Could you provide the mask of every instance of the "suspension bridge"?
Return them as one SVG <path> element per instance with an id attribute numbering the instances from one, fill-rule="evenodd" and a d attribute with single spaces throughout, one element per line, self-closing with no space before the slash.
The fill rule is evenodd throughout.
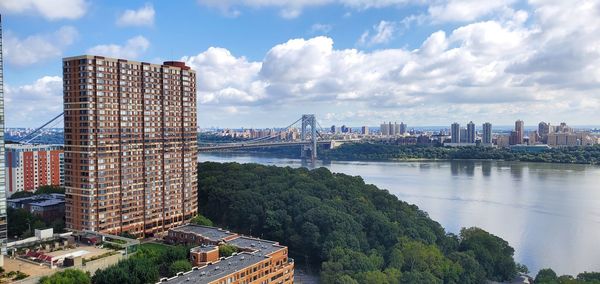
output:
<path id="1" fill-rule="evenodd" d="M 239 142 L 217 143 L 205 143 L 200 141 L 199 151 L 202 152 L 231 150 L 239 149 L 260 148 L 288 146 L 300 146 L 301 158 L 317 159 L 318 145 L 327 145 L 332 149 L 342 144 L 354 140 L 335 140 L 326 138 L 323 130 L 317 122 L 315 115 L 311 114 L 306 114 L 286 127 L 280 129 L 279 131 L 272 135 Z M 289 131 L 296 127 L 300 127 L 300 136 L 298 140 L 283 141 L 279 138 L 282 131 Z"/>
<path id="2" fill-rule="evenodd" d="M 238 142 L 229 142 L 223 143 L 198 141 L 199 146 L 198 148 L 199 152 L 223 151 L 240 149 L 261 148 L 289 146 L 300 146 L 301 157 L 306 158 L 317 159 L 318 145 L 327 145 L 332 149 L 346 142 L 355 141 L 353 140 L 336 140 L 326 138 L 323 130 L 317 121 L 314 114 L 303 114 L 300 118 L 284 128 L 281 128 L 272 135 Z M 51 128 L 62 122 L 63 112 L 58 115 L 26 135 L 20 138 L 17 142 L 24 144 L 29 144 L 41 135 L 44 128 L 48 126 Z M 300 128 L 300 135 L 299 139 L 291 140 L 282 140 L 280 134 L 282 132 L 289 131 L 295 128 Z"/>

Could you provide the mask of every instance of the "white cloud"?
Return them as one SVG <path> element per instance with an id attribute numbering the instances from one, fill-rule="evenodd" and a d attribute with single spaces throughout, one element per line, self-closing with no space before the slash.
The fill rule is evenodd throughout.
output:
<path id="1" fill-rule="evenodd" d="M 365 31 L 358 40 L 359 44 L 364 45 L 371 45 L 384 44 L 389 42 L 393 38 L 396 31 L 396 23 L 388 21 L 381 20 L 378 25 L 373 26 L 374 35 L 370 36 L 370 31 Z"/>
<path id="2" fill-rule="evenodd" d="M 122 58 L 133 59 L 138 57 L 149 48 L 150 42 L 143 36 L 140 35 L 135 37 L 131 38 L 123 45 L 112 44 L 100 45 L 95 46 L 87 50 L 87 53 L 90 54 L 111 57 L 118 58 Z"/>
<path id="3" fill-rule="evenodd" d="M 437 1 L 437 3 L 433 3 L 429 6 L 428 11 L 430 17 L 433 22 L 469 22 L 503 9 L 509 9 L 510 5 L 516 1 L 514 0 L 496 0 L 492 1 L 470 0 L 450 0 L 448 1 Z"/>
<path id="4" fill-rule="evenodd" d="M 75 28 L 69 26 L 65 26 L 54 32 L 49 34 L 39 34 L 33 35 L 23 38 L 18 37 L 10 31 L 5 34 L 4 41 L 4 49 L 6 60 L 9 64 L 21 67 L 34 64 L 52 58 L 60 57 L 66 47 L 72 44 L 79 34 Z"/>
<path id="5" fill-rule="evenodd" d="M 51 0 L 53 1 L 45 0 L 2 0 L 0 3 L 0 10 L 6 13 L 12 13 L 16 14 L 33 12 L 41 15 L 48 20 L 69 19 L 77 19 L 82 17 L 86 12 L 88 6 L 85 0 Z"/>
<path id="6" fill-rule="evenodd" d="M 120 16 L 117 20 L 117 25 L 122 26 L 152 26 L 154 23 L 155 11 L 152 4 L 147 3 L 142 7 L 137 10 L 127 10 L 123 13 Z"/>
<path id="7" fill-rule="evenodd" d="M 5 101 L 6 123 L 7 127 L 30 126 L 28 127 L 39 126 L 40 121 L 47 121 L 62 111 L 63 107 L 62 90 L 62 78 L 57 76 L 45 76 L 30 84 L 13 87 L 7 84 L 5 87 Z"/>
<path id="8" fill-rule="evenodd" d="M 318 34 L 318 33 L 322 34 L 326 34 L 330 32 L 331 31 L 333 27 L 331 25 L 325 24 L 316 23 L 311 26 L 310 33 L 314 34 Z"/>
<path id="9" fill-rule="evenodd" d="M 261 67 L 261 63 L 253 62 L 248 62 L 246 58 L 242 57 L 236 58 L 227 49 L 211 47 L 206 51 L 194 56 L 189 56 L 181 59 L 189 66 L 196 70 L 197 76 L 197 84 L 198 98 L 200 103 L 221 103 L 225 104 L 236 103 L 250 103 L 255 102 L 264 97 L 264 83 L 258 79 L 258 73 Z"/>
<path id="10" fill-rule="evenodd" d="M 264 111 L 299 112 L 305 110 L 328 115 L 332 121 L 342 119 L 373 123 L 392 115 L 406 117 L 421 123 L 437 123 L 464 119 L 511 120 L 516 116 L 527 118 L 576 120 L 584 114 L 587 120 L 600 118 L 593 108 L 600 104 L 600 32 L 600 3 L 582 0 L 575 3 L 565 3 L 558 1 L 531 1 L 532 11 L 504 11 L 498 19 L 469 23 L 448 31 L 440 30 L 429 35 L 417 49 L 391 48 L 367 52 L 354 49 L 335 49 L 332 38 L 320 36 L 308 39 L 293 39 L 275 46 L 268 51 L 262 61 L 252 62 L 243 57 L 235 57 L 225 49 L 218 49 L 221 60 L 201 61 L 195 65 L 201 70 L 207 63 L 211 71 L 206 82 L 198 82 L 201 104 L 216 107 L 253 108 L 248 113 Z M 366 44 L 374 37 L 370 35 L 365 40 Z M 214 53 L 210 48 L 205 54 Z M 383 34 L 379 39 L 389 38 Z"/>

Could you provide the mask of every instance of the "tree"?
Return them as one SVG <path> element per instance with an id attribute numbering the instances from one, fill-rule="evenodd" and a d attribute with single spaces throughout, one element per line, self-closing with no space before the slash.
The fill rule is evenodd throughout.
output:
<path id="1" fill-rule="evenodd" d="M 129 232 L 128 231 L 124 231 L 120 233 L 119 232 L 119 236 L 132 239 L 137 239 L 137 237 Z"/>
<path id="2" fill-rule="evenodd" d="M 214 226 L 212 221 L 204 216 L 199 214 L 190 220 L 191 223 L 199 225 L 208 226 Z"/>
<path id="3" fill-rule="evenodd" d="M 459 251 L 471 251 L 476 259 L 486 272 L 487 279 L 497 281 L 502 281 L 509 280 L 518 274 L 516 264 L 513 258 L 514 250 L 506 241 L 479 228 L 473 227 L 461 229 Z"/>
<path id="4" fill-rule="evenodd" d="M 74 269 L 65 269 L 65 270 L 57 272 L 50 276 L 46 276 L 42 277 L 39 281 L 40 284 L 91 284 L 91 280 L 90 275 L 80 270 Z"/>
<path id="5" fill-rule="evenodd" d="M 535 278 L 535 283 L 552 284 L 559 284 L 558 280 L 557 275 L 552 269 L 548 268 L 544 269 L 541 269 L 537 274 Z"/>
<path id="6" fill-rule="evenodd" d="M 30 197 L 34 195 L 34 193 L 30 191 L 19 191 L 14 193 L 8 198 L 11 199 L 16 199 L 21 198 Z"/>
<path id="7" fill-rule="evenodd" d="M 558 277 L 558 283 L 563 284 L 576 284 L 580 283 L 572 276 L 570 275 L 560 275 L 562 276 Z"/>
<path id="8" fill-rule="evenodd" d="M 192 268 L 192 266 L 189 261 L 185 260 L 180 260 L 173 262 L 169 267 L 170 273 L 171 275 L 175 275 L 179 272 L 186 272 L 191 270 Z"/>
<path id="9" fill-rule="evenodd" d="M 516 263 L 516 266 L 517 272 L 525 274 L 528 274 L 529 272 L 529 270 L 527 266 L 523 264 L 519 263 Z"/>
<path id="10" fill-rule="evenodd" d="M 160 276 L 156 268 L 156 264 L 149 259 L 134 257 L 121 261 L 116 265 L 111 266 L 105 269 L 97 270 L 92 279 L 93 284 L 102 284 L 121 283 L 136 284 L 153 283 L 157 282 Z"/>
<path id="11" fill-rule="evenodd" d="M 584 272 L 577 275 L 577 280 L 587 282 L 596 284 L 600 283 L 600 272 Z"/>
<path id="12" fill-rule="evenodd" d="M 37 228 L 45 228 L 46 226 L 42 219 L 39 216 L 32 214 L 28 211 L 24 209 L 19 208 L 15 209 L 10 207 L 7 210 L 7 219 L 8 217 L 7 232 L 8 236 L 12 237 L 16 236 L 25 238 L 33 235 L 33 230 Z"/>
<path id="13" fill-rule="evenodd" d="M 452 252 L 448 257 L 453 261 L 457 263 L 462 269 L 458 277 L 458 283 L 468 283 L 472 284 L 481 283 L 486 283 L 486 272 L 477 261 L 474 256 L 473 252 Z"/>
<path id="14" fill-rule="evenodd" d="M 237 248 L 231 245 L 224 244 L 219 246 L 219 256 L 222 257 L 228 257 L 232 255 L 233 253 L 237 252 Z"/>
<path id="15" fill-rule="evenodd" d="M 65 189 L 59 186 L 53 185 L 44 185 L 39 187 L 38 187 L 36 191 L 35 192 L 36 196 L 38 194 L 47 194 L 56 193 L 63 194 L 65 193 Z"/>

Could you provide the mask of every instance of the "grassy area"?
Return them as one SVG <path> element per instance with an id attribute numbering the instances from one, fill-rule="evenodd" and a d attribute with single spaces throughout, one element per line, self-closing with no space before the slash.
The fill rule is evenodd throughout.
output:
<path id="1" fill-rule="evenodd" d="M 144 244 L 140 244 L 139 248 L 141 249 L 143 248 L 158 252 L 159 253 L 164 253 L 171 248 L 173 247 L 168 245 L 156 243 L 142 243 Z"/>

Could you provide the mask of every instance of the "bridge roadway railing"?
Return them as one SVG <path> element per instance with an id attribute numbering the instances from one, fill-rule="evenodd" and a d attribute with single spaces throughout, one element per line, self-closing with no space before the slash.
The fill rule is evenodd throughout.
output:
<path id="1" fill-rule="evenodd" d="M 289 146 L 293 146 L 306 145 L 312 142 L 308 140 L 306 141 L 278 142 L 258 143 L 237 143 L 221 145 L 207 146 L 198 147 L 198 150 L 202 152 L 211 151 L 226 150 L 230 150 L 246 148 L 259 148 L 268 147 Z M 352 139 L 348 140 L 321 140 L 317 141 L 317 144 L 329 144 L 333 148 L 334 148 L 344 143 L 360 141 L 360 139 Z"/>

